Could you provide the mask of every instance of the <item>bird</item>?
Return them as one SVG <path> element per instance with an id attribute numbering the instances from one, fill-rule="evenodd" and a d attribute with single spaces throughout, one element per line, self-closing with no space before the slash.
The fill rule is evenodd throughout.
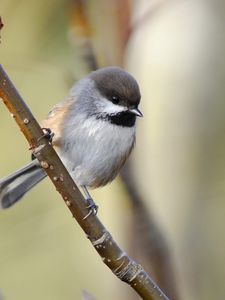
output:
<path id="1" fill-rule="evenodd" d="M 69 92 L 67 97 L 52 108 L 42 123 L 43 128 L 47 128 L 52 134 L 52 144 L 64 164 L 75 182 L 82 190 L 89 206 L 96 214 L 97 208 L 88 190 L 104 186 L 114 180 L 125 163 L 135 145 L 136 135 L 136 117 L 141 117 L 143 116 L 138 107 L 140 102 L 141 96 L 139 86 L 133 76 L 121 68 L 114 66 L 97 69 L 97 70 L 90 73 L 85 77 L 76 82 Z M 34 158 L 30 163 L 6 177 L 0 180 L 0 205 L 3 209 L 8 208 L 17 202 L 31 189 L 47 176 L 44 170 L 40 165 L 38 159 Z"/>

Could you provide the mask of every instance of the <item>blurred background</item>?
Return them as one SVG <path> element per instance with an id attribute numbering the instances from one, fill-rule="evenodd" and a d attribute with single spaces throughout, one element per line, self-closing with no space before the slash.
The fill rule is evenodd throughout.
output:
<path id="1" fill-rule="evenodd" d="M 99 208 L 99 217 L 119 244 L 150 273 L 155 280 L 172 299 L 199 300 L 225 299 L 225 237 L 225 99 L 225 2 L 221 0 L 101 0 L 97 1 L 55 0 L 0 0 L 0 12 L 4 25 L 1 32 L 0 61 L 38 120 L 42 120 L 53 105 L 65 97 L 73 83 L 93 69 L 110 65 L 122 66 L 136 78 L 140 85 L 142 96 L 141 109 L 145 117 L 139 121 L 136 148 L 121 175 L 111 185 L 91 192 Z M 44 300 L 79 299 L 90 299 L 82 294 L 85 290 L 97 299 L 117 300 L 139 299 L 135 292 L 118 280 L 102 262 L 79 227 L 73 219 L 48 179 L 47 179 L 10 210 L 0 211 L 0 291 L 3 300 L 20 299 Z M 31 159 L 27 143 L 3 104 L 0 101 L 0 138 L 1 142 L 0 177 L 5 176 Z"/>

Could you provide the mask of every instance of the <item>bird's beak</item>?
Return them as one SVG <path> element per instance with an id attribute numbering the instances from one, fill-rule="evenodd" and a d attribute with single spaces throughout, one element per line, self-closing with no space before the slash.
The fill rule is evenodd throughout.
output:
<path id="1" fill-rule="evenodd" d="M 139 117 L 143 117 L 143 115 L 139 109 L 137 108 L 132 108 L 134 109 L 129 109 L 129 111 Z"/>

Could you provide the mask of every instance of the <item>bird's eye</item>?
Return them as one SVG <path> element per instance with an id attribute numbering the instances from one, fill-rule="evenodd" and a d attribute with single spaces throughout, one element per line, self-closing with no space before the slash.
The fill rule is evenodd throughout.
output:
<path id="1" fill-rule="evenodd" d="M 114 95 L 112 97 L 112 103 L 117 104 L 118 104 L 120 100 L 118 96 Z"/>

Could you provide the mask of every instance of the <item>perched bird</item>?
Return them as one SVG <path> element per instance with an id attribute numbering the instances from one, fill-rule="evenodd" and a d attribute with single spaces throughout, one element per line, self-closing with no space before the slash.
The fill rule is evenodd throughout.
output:
<path id="1" fill-rule="evenodd" d="M 113 180 L 121 169 L 132 150 L 135 142 L 135 124 L 137 116 L 143 116 L 138 107 L 141 98 L 138 84 L 130 74 L 118 67 L 106 67 L 90 73 L 89 75 L 77 82 L 71 89 L 67 98 L 63 101 L 55 105 L 41 125 L 46 128 L 50 128 L 54 135 L 52 143 L 57 152 L 77 185 L 83 189 L 85 196 L 91 207 L 93 202 L 87 188 L 96 188 L 105 185 Z M 29 190 L 46 177 L 46 174 L 39 164 L 38 160 L 34 159 L 27 165 L 7 177 L 0 180 L 0 203 L 3 208 L 8 208 L 23 197 Z"/>

